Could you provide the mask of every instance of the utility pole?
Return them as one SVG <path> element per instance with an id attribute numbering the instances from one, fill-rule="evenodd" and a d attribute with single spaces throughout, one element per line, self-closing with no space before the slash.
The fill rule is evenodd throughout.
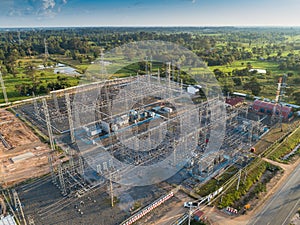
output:
<path id="1" fill-rule="evenodd" d="M 111 206 L 114 207 L 114 202 L 113 187 L 112 179 L 111 170 L 110 173 L 110 188 L 111 202 Z"/>
<path id="2" fill-rule="evenodd" d="M 181 78 L 181 95 L 183 92 L 183 80 Z"/>
<path id="3" fill-rule="evenodd" d="M 34 109 L 37 119 L 40 120 L 40 115 L 38 106 L 36 97 L 34 92 L 32 92 L 33 98 Z"/>
<path id="4" fill-rule="evenodd" d="M 236 190 L 239 190 L 240 181 L 241 177 L 241 168 L 239 171 L 239 174 L 237 186 Z"/>
<path id="5" fill-rule="evenodd" d="M 148 65 L 148 56 L 146 56 L 145 59 L 145 72 L 147 76 L 149 74 Z"/>
<path id="6" fill-rule="evenodd" d="M 188 221 L 188 225 L 192 224 L 191 223 L 191 209 L 192 207 L 190 205 L 189 210 L 189 214 Z"/>
<path id="7" fill-rule="evenodd" d="M 158 69 L 158 77 L 157 77 L 159 85 L 161 83 L 160 78 L 160 69 Z"/>
<path id="8" fill-rule="evenodd" d="M 168 85 L 170 90 L 171 82 L 171 64 L 169 61 L 166 66 L 166 76 L 168 80 Z"/>
<path id="9" fill-rule="evenodd" d="M 6 104 L 10 103 L 8 101 L 7 92 L 6 94 L 6 89 L 2 75 L 1 70 L 1 66 L 0 69 L 0 80 L 3 94 L 5 102 Z"/>
<path id="10" fill-rule="evenodd" d="M 153 69 L 152 66 L 153 68 L 152 62 L 153 58 L 152 60 L 152 54 L 150 57 L 150 74 L 151 76 L 153 71 L 151 70 Z"/>

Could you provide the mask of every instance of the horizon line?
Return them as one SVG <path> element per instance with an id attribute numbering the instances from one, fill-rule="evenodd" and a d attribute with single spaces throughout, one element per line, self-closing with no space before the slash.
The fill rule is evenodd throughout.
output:
<path id="1" fill-rule="evenodd" d="M 0 26 L 0 29 L 9 29 L 40 28 L 224 28 L 228 27 L 239 28 L 300 28 L 300 25 L 73 25 L 69 26 L 65 25 L 67 26 Z"/>

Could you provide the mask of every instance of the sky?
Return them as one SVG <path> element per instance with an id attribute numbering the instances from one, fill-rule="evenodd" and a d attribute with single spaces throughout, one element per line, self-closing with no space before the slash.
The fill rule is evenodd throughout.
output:
<path id="1" fill-rule="evenodd" d="M 102 0 L 0 0 L 0 27 L 51 27 L 104 26 L 300 26 L 300 0 L 108 0 L 110 1 Z"/>

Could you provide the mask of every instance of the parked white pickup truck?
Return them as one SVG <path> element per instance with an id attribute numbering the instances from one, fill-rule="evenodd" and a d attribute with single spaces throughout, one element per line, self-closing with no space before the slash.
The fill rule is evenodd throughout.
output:
<path id="1" fill-rule="evenodd" d="M 196 207 L 197 207 L 201 204 L 200 203 L 196 202 L 185 202 L 184 205 L 185 208 Z"/>

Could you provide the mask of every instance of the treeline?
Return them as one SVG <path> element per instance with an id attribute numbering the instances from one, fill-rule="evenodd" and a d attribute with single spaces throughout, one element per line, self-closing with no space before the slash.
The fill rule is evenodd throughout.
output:
<path id="1" fill-rule="evenodd" d="M 206 27 L 200 28 L 174 28 L 87 28 L 31 29 L 12 30 L 8 31 L 0 30 L 0 63 L 2 75 L 11 74 L 15 76 L 19 73 L 20 63 L 20 58 L 42 56 L 45 52 L 45 40 L 47 44 L 47 48 L 50 55 L 64 55 L 80 63 L 91 62 L 98 58 L 102 50 L 108 51 L 114 48 L 134 41 L 157 40 L 175 43 L 192 51 L 202 59 L 209 66 L 214 66 L 229 65 L 238 60 L 249 61 L 254 58 L 260 58 L 263 60 L 272 60 L 280 62 L 279 69 L 284 70 L 300 70 L 300 57 L 292 52 L 298 48 L 295 43 L 289 41 L 288 36 L 291 37 L 300 34 L 300 29 L 258 28 L 236 28 L 230 27 L 210 28 Z M 241 86 L 246 89 L 251 91 L 253 95 L 258 95 L 261 89 L 260 85 L 255 78 L 243 83 L 244 79 L 239 78 L 254 75 L 249 73 L 251 66 L 247 64 L 244 69 L 225 73 L 221 71 L 214 71 L 217 78 L 224 88 L 225 93 L 233 91 L 235 86 Z M 52 89 L 58 89 L 67 86 L 58 80 L 53 84 L 43 84 L 33 81 L 32 84 L 22 84 L 16 87 L 19 93 L 23 95 L 35 91 L 41 93 L 47 92 Z M 192 58 L 182 55 L 180 58 L 182 64 L 193 65 Z M 149 48 L 147 55 L 154 57 L 162 53 Z M 134 51 L 119 52 L 129 59 L 134 56 Z M 180 78 L 186 83 L 192 84 L 194 82 L 183 74 Z M 283 57 L 281 54 L 287 50 L 291 51 L 289 55 Z M 168 55 L 164 58 L 168 59 Z"/>
<path id="2" fill-rule="evenodd" d="M 124 28 L 72 28 L 68 29 L 43 29 L 14 31 L 4 31 L 0 32 L 0 59 L 3 63 L 7 72 L 14 74 L 14 64 L 18 58 L 29 56 L 36 56 L 45 53 L 44 42 L 45 38 L 48 48 L 49 54 L 65 54 L 70 56 L 74 59 L 82 59 L 82 54 L 89 55 L 89 62 L 98 57 L 102 49 L 106 51 L 127 43 L 135 41 L 150 40 L 158 40 L 176 43 L 194 52 L 211 66 L 216 65 L 223 65 L 230 64 L 236 60 L 247 60 L 254 56 L 258 57 L 275 53 L 279 54 L 288 47 L 279 44 L 286 40 L 285 34 L 276 30 L 268 30 L 264 32 L 259 29 L 219 28 Z M 259 42 L 265 43 L 267 47 L 257 47 L 252 44 Z"/>

